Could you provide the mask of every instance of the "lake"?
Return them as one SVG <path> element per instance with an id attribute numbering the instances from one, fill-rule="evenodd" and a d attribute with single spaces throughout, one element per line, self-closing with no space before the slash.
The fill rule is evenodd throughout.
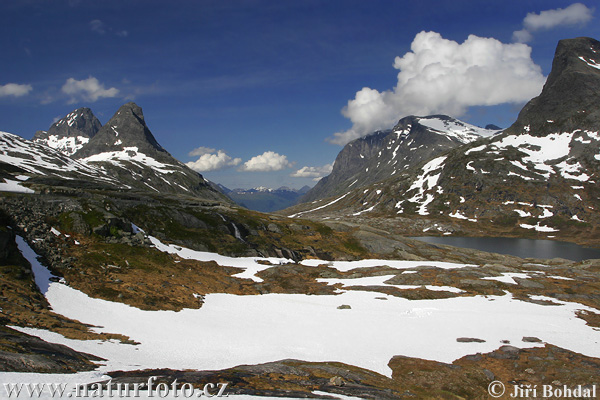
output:
<path id="1" fill-rule="evenodd" d="M 457 247 L 468 248 L 484 251 L 517 256 L 523 258 L 541 258 L 545 259 L 558 258 L 562 258 L 577 261 L 594 258 L 600 258 L 600 249 L 581 246 L 573 243 L 547 240 L 512 238 L 470 237 L 411 237 L 411 239 L 415 239 L 433 244 L 438 244 L 449 245 Z"/>

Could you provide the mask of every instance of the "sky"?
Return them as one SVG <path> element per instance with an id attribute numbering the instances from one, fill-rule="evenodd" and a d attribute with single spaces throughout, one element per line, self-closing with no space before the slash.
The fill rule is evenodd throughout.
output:
<path id="1" fill-rule="evenodd" d="M 106 123 L 121 105 L 132 100 L 142 107 L 147 124 L 162 147 L 207 178 L 231 188 L 312 186 L 329 172 L 340 149 L 350 141 L 379 129 L 391 128 L 401 118 L 410 115 L 446 114 L 475 125 L 511 126 L 525 102 L 539 94 L 550 70 L 556 45 L 559 39 L 587 36 L 600 40 L 600 26 L 594 1 L 515 0 L 455 1 L 345 0 L 198 0 L 194 1 L 120 0 L 20 0 L 0 2 L 0 130 L 31 138 L 36 130 L 47 130 L 53 122 L 79 107 L 90 107 L 102 123 Z"/>

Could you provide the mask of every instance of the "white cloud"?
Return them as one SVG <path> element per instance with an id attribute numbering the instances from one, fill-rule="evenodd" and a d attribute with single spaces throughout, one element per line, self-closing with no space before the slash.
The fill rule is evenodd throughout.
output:
<path id="1" fill-rule="evenodd" d="M 130 34 L 127 30 L 123 30 L 115 31 L 112 27 L 108 26 L 102 21 L 98 19 L 96 19 L 89 22 L 89 26 L 91 31 L 96 33 L 102 35 L 106 34 L 108 32 L 117 36 L 122 37 L 126 37 Z"/>
<path id="2" fill-rule="evenodd" d="M 240 169 L 241 171 L 256 172 L 260 172 L 279 171 L 292 166 L 293 164 L 287 160 L 287 156 L 276 153 L 272 151 L 267 151 L 260 155 L 256 156 L 247 161 Z"/>
<path id="3" fill-rule="evenodd" d="M 518 31 L 513 32 L 513 41 L 517 42 L 518 43 L 526 43 L 532 40 L 533 39 L 533 35 L 527 30 L 523 29 Z"/>
<path id="4" fill-rule="evenodd" d="M 31 85 L 27 84 L 21 84 L 9 83 L 4 85 L 0 85 L 0 97 L 11 96 L 18 97 L 26 95 L 33 89 Z"/>
<path id="5" fill-rule="evenodd" d="M 532 61 L 530 47 L 521 43 L 505 44 L 493 38 L 486 38 L 470 35 L 462 44 L 443 38 L 439 33 L 423 31 L 416 35 L 411 45 L 411 51 L 395 59 L 394 68 L 399 69 L 397 87 L 383 92 L 366 87 L 359 91 L 342 111 L 343 115 L 351 120 L 353 126 L 347 131 L 335 133 L 328 141 L 341 145 L 377 130 L 390 128 L 402 117 L 409 115 L 427 115 L 438 112 L 460 118 L 470 106 L 490 106 L 505 103 L 518 103 L 526 101 L 539 94 L 545 81 L 540 67 Z"/>
<path id="6" fill-rule="evenodd" d="M 71 96 L 70 103 L 74 103 L 79 99 L 94 102 L 100 98 L 109 97 L 115 97 L 119 94 L 119 90 L 113 87 L 108 89 L 105 89 L 104 85 L 99 83 L 99 81 L 94 77 L 90 76 L 88 79 L 82 80 L 77 80 L 73 78 L 69 78 L 62 87 L 62 92 L 70 96 Z"/>
<path id="7" fill-rule="evenodd" d="M 533 39 L 532 32 L 551 29 L 559 26 L 578 25 L 583 25 L 588 23 L 593 17 L 594 9 L 588 7 L 581 3 L 575 3 L 563 9 L 560 8 L 542 11 L 538 14 L 534 13 L 528 13 L 523 22 L 524 29 L 513 32 L 513 40 L 523 43 L 527 42 Z"/>
<path id="8" fill-rule="evenodd" d="M 214 153 L 216 150 L 212 148 L 202 146 L 197 148 L 196 148 L 189 152 L 188 155 L 191 156 L 200 156 L 211 153 Z"/>
<path id="9" fill-rule="evenodd" d="M 95 19 L 95 20 L 90 21 L 89 25 L 91 30 L 92 31 L 99 34 L 105 34 L 106 32 L 105 24 L 100 20 L 99 19 Z"/>
<path id="10" fill-rule="evenodd" d="M 305 178 L 313 178 L 314 180 L 318 180 L 327 175 L 331 173 L 333 168 L 333 164 L 327 164 L 320 167 L 313 167 L 305 166 L 289 175 L 292 177 Z"/>
<path id="11" fill-rule="evenodd" d="M 198 150 L 202 149 L 205 151 L 202 155 L 199 150 L 196 155 L 200 155 L 200 157 L 196 161 L 185 163 L 188 167 L 198 172 L 204 172 L 218 170 L 233 166 L 237 166 L 243 161 L 239 158 L 233 158 L 226 154 L 223 150 L 220 150 L 214 155 L 214 149 L 210 149 L 205 147 L 201 147 L 190 152 L 190 155 Z M 210 152 L 206 152 L 206 150 L 211 150 Z"/>

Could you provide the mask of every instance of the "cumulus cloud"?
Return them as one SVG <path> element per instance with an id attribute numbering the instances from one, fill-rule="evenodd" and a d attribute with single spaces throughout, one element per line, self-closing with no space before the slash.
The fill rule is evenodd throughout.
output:
<path id="1" fill-rule="evenodd" d="M 27 84 L 21 84 L 9 83 L 4 85 L 0 85 L 0 97 L 12 96 L 16 97 L 20 97 L 26 95 L 33 89 L 31 85 Z"/>
<path id="2" fill-rule="evenodd" d="M 189 152 L 188 155 L 191 156 L 200 156 L 211 153 L 214 153 L 216 150 L 212 148 L 202 146 L 197 148 L 196 148 Z"/>
<path id="3" fill-rule="evenodd" d="M 594 9 L 588 7 L 581 3 L 575 3 L 563 9 L 560 8 L 542 11 L 538 14 L 529 12 L 523 21 L 523 29 L 518 31 L 513 32 L 513 40 L 522 43 L 528 42 L 533 39 L 532 32 L 552 29 L 559 26 L 564 26 L 586 24 L 593 18 Z"/>
<path id="4" fill-rule="evenodd" d="M 119 90 L 113 87 L 108 89 L 105 89 L 104 85 L 99 83 L 98 79 L 90 76 L 88 79 L 82 80 L 77 80 L 73 78 L 69 78 L 62 87 L 61 91 L 71 97 L 69 103 L 73 103 L 80 99 L 87 101 L 94 102 L 100 98 L 111 97 L 115 97 L 119 94 Z"/>
<path id="5" fill-rule="evenodd" d="M 204 147 L 200 147 L 190 152 L 190 155 L 196 155 L 200 157 L 195 161 L 185 163 L 188 167 L 198 172 L 205 172 L 223 169 L 229 167 L 238 165 L 243 161 L 239 158 L 233 158 L 228 155 L 222 150 L 220 150 L 216 153 L 214 153 L 214 149 Z"/>
<path id="6" fill-rule="evenodd" d="M 241 171 L 256 172 L 260 172 L 279 171 L 292 166 L 293 164 L 287 160 L 287 156 L 276 153 L 272 151 L 266 151 L 262 154 L 254 157 L 247 161 L 243 165 L 240 169 Z"/>
<path id="7" fill-rule="evenodd" d="M 326 164 L 326 165 L 318 167 L 305 166 L 290 174 L 291 177 L 304 178 L 313 178 L 313 180 L 319 180 L 323 177 L 330 174 L 333 168 L 333 164 Z"/>
<path id="8" fill-rule="evenodd" d="M 400 57 L 395 57 L 394 68 L 399 71 L 395 88 L 382 92 L 366 87 L 356 93 L 355 98 L 349 101 L 341 113 L 354 124 L 349 130 L 336 133 L 328 140 L 332 143 L 342 145 L 376 130 L 389 128 L 403 116 L 439 113 L 459 117 L 465 113 L 470 106 L 490 106 L 505 103 L 518 103 L 526 101 L 539 94 L 545 81 L 540 68 L 531 58 L 531 47 L 521 43 L 505 44 L 493 38 L 483 38 L 471 34 L 462 44 L 443 38 L 439 33 L 423 31 L 416 35 L 411 45 L 411 51 Z"/>

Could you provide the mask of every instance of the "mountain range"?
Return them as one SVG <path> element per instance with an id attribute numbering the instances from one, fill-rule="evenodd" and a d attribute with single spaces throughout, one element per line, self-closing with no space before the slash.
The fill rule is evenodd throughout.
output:
<path id="1" fill-rule="evenodd" d="M 6 148 L 5 155 L 13 155 L 14 165 L 21 167 L 21 171 L 33 174 L 27 183 L 33 184 L 40 182 L 48 183 L 48 179 L 60 179 L 60 185 L 72 187 L 99 185 L 124 190 L 138 190 L 177 195 L 193 196 L 208 200 L 230 201 L 216 190 L 198 173 L 192 170 L 169 154 L 155 139 L 145 122 L 142 109 L 134 103 L 127 103 L 119 108 L 113 117 L 103 126 L 88 108 L 77 109 L 53 124 L 48 131 L 38 131 L 30 142 L 15 135 L 3 134 L 2 139 Z M 29 154 L 36 154 L 32 161 Z M 38 165 L 38 160 L 45 161 Z"/>
<path id="2" fill-rule="evenodd" d="M 290 207 L 298 203 L 301 197 L 309 191 L 311 187 L 305 186 L 299 189 L 293 189 L 285 186 L 275 189 L 263 187 L 258 187 L 250 189 L 229 189 L 219 184 L 220 190 L 238 204 L 249 209 L 264 212 L 272 212 Z"/>
<path id="3" fill-rule="evenodd" d="M 235 190 L 210 182 L 171 156 L 157 141 L 146 124 L 140 106 L 125 103 L 103 127 L 88 108 L 77 109 L 30 140 L 0 131 L 0 371 L 10 372 L 15 384 L 31 382 L 31 376 L 95 387 L 108 384 L 161 382 L 208 388 L 207 382 L 227 383 L 227 394 L 305 398 L 355 398 L 392 400 L 404 398 L 489 398 L 491 385 L 516 382 L 523 387 L 578 387 L 590 394 L 600 375 L 600 260 L 536 259 L 424 243 L 407 235 L 506 236 L 561 239 L 599 245 L 600 103 L 600 43 L 593 39 L 579 38 L 559 42 L 551 73 L 541 94 L 525 105 L 516 122 L 504 131 L 494 126 L 478 128 L 444 115 L 404 117 L 393 128 L 350 142 L 338 155 L 332 173 L 304 195 L 305 202 L 276 213 L 263 213 L 236 205 L 232 197 L 273 202 L 274 196 L 299 196 L 288 188 Z"/>
<path id="4" fill-rule="evenodd" d="M 426 117 L 419 117 L 411 116 L 401 119 L 392 129 L 375 132 L 367 136 L 355 140 L 346 145 L 338 155 L 334 163 L 332 173 L 318 182 L 316 186 L 301 198 L 301 202 L 310 202 L 319 199 L 342 194 L 352 189 L 357 189 L 375 182 L 392 177 L 398 173 L 429 159 L 448 150 L 476 140 L 482 137 L 491 136 L 501 130 L 480 128 L 444 115 L 435 115 Z"/>
<path id="5" fill-rule="evenodd" d="M 513 125 L 503 131 L 492 132 L 484 137 L 466 134 L 460 140 L 450 141 L 453 129 L 444 129 L 457 122 L 447 117 L 406 117 L 390 131 L 378 132 L 350 143 L 339 153 L 331 175 L 322 179 L 303 199 L 312 201 L 285 211 L 286 215 L 314 218 L 352 218 L 381 226 L 392 227 L 409 234 L 476 234 L 560 238 L 596 244 L 600 238 L 598 231 L 600 222 L 597 201 L 600 196 L 597 183 L 600 173 L 600 43 L 590 37 L 559 41 L 551 72 L 540 95 L 526 104 Z M 443 141 L 444 146 L 418 144 L 418 138 L 425 134 Z M 433 131 L 422 127 L 434 121 L 437 125 Z M 419 150 L 423 156 L 410 156 Z"/>

